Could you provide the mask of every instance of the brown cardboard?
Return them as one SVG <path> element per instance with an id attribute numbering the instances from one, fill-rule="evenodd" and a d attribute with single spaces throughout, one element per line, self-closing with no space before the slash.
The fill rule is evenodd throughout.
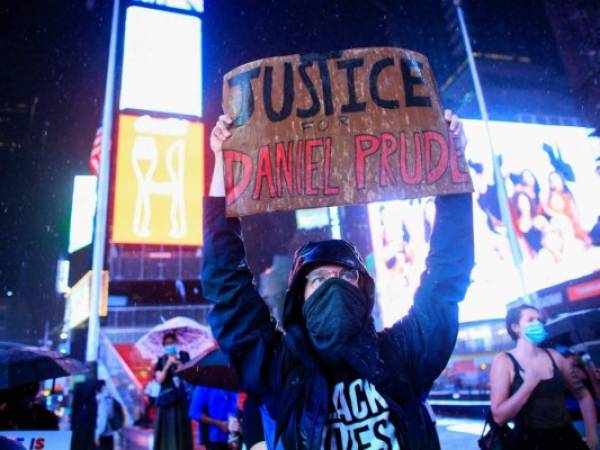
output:
<path id="1" fill-rule="evenodd" d="M 233 118 L 232 136 L 225 142 L 223 151 L 228 216 L 242 216 L 262 212 L 362 203 L 473 191 L 463 154 L 456 153 L 445 123 L 434 77 L 426 57 L 413 51 L 389 47 L 354 49 L 327 55 L 295 55 L 263 59 L 240 66 L 223 76 L 223 110 Z"/>

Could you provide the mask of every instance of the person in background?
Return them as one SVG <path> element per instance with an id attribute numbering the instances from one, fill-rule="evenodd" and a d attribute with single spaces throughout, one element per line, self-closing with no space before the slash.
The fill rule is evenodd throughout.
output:
<path id="1" fill-rule="evenodd" d="M 494 421 L 500 426 L 514 419 L 515 424 L 514 441 L 509 448 L 519 450 L 578 450 L 597 449 L 598 439 L 596 427 L 596 413 L 592 397 L 581 381 L 574 374 L 568 361 L 555 350 L 539 347 L 548 336 L 538 310 L 531 305 L 522 305 L 509 309 L 506 318 L 506 326 L 508 333 L 517 345 L 512 351 L 501 353 L 494 358 L 491 370 L 491 410 Z M 578 402 L 585 423 L 587 447 L 574 428 L 565 405 L 565 386 L 569 388 Z"/>
<path id="2" fill-rule="evenodd" d="M 596 400 L 600 400 L 600 381 L 597 377 L 597 371 L 589 354 L 582 351 L 575 353 L 568 350 L 564 355 L 570 363 L 575 374 L 583 383 L 594 398 Z"/>
<path id="3" fill-rule="evenodd" d="M 97 411 L 95 434 L 95 444 L 98 450 L 114 450 L 114 435 L 116 431 L 112 429 L 111 420 L 115 413 L 114 401 L 108 394 L 108 389 L 104 380 L 98 380 L 96 391 Z"/>
<path id="4" fill-rule="evenodd" d="M 188 415 L 188 407 L 187 396 L 183 382 L 175 373 L 180 366 L 190 360 L 189 354 L 184 351 L 179 351 L 176 334 L 168 332 L 163 337 L 164 355 L 159 358 L 155 368 L 155 379 L 161 386 L 156 402 L 157 410 L 154 438 L 154 450 L 193 450 L 193 441 L 191 425 Z"/>
<path id="5" fill-rule="evenodd" d="M 21 386 L 16 386 L 9 389 L 4 389 L 0 390 L 0 430 L 58 430 L 59 418 L 43 406 L 36 403 L 35 400 L 40 388 L 39 381 Z"/>
<path id="6" fill-rule="evenodd" d="M 193 392 L 189 410 L 189 417 L 194 420 L 198 421 L 200 425 L 204 424 L 208 425 L 207 436 L 200 435 L 200 445 L 204 445 L 207 450 L 229 450 L 228 442 L 230 437 L 230 432 L 235 431 L 230 429 L 230 417 L 237 421 L 237 395 L 235 392 L 227 391 L 221 389 L 202 386 L 196 386 Z"/>

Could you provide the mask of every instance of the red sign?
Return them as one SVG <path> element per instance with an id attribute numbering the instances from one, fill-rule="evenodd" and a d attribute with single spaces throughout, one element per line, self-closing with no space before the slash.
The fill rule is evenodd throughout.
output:
<path id="1" fill-rule="evenodd" d="M 567 288 L 567 296 L 570 302 L 574 302 L 588 299 L 593 297 L 600 296 L 600 278 L 598 278 L 571 286 Z"/>

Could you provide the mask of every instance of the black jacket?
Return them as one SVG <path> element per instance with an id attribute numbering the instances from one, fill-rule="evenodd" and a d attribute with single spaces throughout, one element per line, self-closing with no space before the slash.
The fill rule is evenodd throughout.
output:
<path id="1" fill-rule="evenodd" d="M 283 333 L 277 330 L 267 307 L 260 297 L 252 282 L 253 278 L 246 261 L 239 219 L 225 219 L 225 198 L 206 198 L 204 204 L 204 237 L 205 249 L 202 284 L 206 298 L 216 303 L 208 319 L 216 338 L 237 372 L 243 389 L 253 393 L 264 399 L 270 414 L 277 422 L 276 437 L 286 450 L 302 449 L 319 450 L 330 397 L 328 384 L 309 346 L 308 339 L 302 325 L 290 325 Z M 458 330 L 458 302 L 463 299 L 469 283 L 473 260 L 472 198 L 470 194 L 439 196 L 436 200 L 437 213 L 427 263 L 410 312 L 390 328 L 378 333 L 372 332 L 350 342 L 347 362 L 357 374 L 373 383 L 390 404 L 391 414 L 403 450 L 439 449 L 436 431 L 422 403 L 434 381 L 445 367 L 454 347 Z"/>

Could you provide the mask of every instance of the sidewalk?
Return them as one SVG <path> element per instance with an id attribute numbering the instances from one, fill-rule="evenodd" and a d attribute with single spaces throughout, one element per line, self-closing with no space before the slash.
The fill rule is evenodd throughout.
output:
<path id="1" fill-rule="evenodd" d="M 478 446 L 477 441 L 481 435 L 484 423 L 483 420 L 452 417 L 447 417 L 439 416 L 436 422 L 442 450 L 478 450 Z"/>
<path id="2" fill-rule="evenodd" d="M 143 428 L 132 426 L 124 427 L 120 434 L 121 438 L 119 444 L 115 446 L 115 450 L 152 450 L 153 436 L 153 429 Z M 193 434 L 194 450 L 199 450 L 197 431 L 197 424 L 193 421 Z"/>

